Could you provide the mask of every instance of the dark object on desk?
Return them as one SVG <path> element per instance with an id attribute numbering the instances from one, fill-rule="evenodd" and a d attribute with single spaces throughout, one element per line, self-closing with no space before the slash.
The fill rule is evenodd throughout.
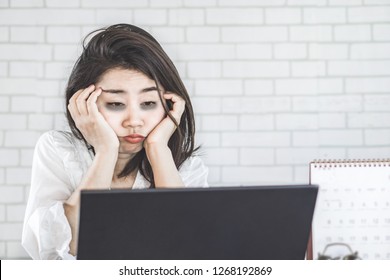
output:
<path id="1" fill-rule="evenodd" d="M 318 260 L 360 260 L 361 258 L 359 256 L 357 251 L 353 252 L 351 248 L 348 244 L 344 243 L 330 243 L 326 245 L 322 254 L 320 253 L 318 253 Z M 346 247 L 349 252 L 349 254 L 343 256 L 339 256 L 333 257 L 326 253 L 329 248 L 332 247 L 336 247 L 339 246 Z"/>
<path id="2" fill-rule="evenodd" d="M 318 190 L 318 186 L 308 185 L 291 185 L 283 186 L 235 187 L 193 188 L 168 189 L 93 191 L 82 191 L 81 196 L 80 225 L 78 243 L 78 259 L 137 259 L 141 260 L 162 259 L 191 259 L 195 260 L 228 259 L 304 259 Z"/>

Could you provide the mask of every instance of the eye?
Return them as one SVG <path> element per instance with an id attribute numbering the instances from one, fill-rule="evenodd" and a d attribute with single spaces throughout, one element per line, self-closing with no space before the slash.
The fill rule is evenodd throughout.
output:
<path id="1" fill-rule="evenodd" d="M 110 102 L 112 103 L 107 103 L 106 106 L 108 109 L 116 110 L 124 108 L 125 105 L 123 103 L 117 102 Z"/>
<path id="2" fill-rule="evenodd" d="M 141 107 L 145 109 L 150 109 L 155 107 L 156 106 L 156 102 L 152 101 L 147 101 L 142 103 L 141 102 Z"/>

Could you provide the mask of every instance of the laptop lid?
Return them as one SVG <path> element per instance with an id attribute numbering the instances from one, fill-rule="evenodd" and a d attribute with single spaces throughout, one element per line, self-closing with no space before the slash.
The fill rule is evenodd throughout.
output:
<path id="1" fill-rule="evenodd" d="M 138 259 L 142 260 L 163 259 L 304 259 L 318 190 L 318 186 L 308 185 L 291 185 L 287 186 L 225 187 L 165 189 L 94 191 L 81 191 L 80 221 L 77 259 Z"/>

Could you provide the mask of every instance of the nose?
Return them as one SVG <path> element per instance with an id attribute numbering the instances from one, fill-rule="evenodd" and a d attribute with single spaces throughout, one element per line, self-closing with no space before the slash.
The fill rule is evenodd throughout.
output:
<path id="1" fill-rule="evenodd" d="M 130 127 L 134 128 L 135 127 L 139 127 L 143 125 L 142 116 L 141 112 L 134 108 L 132 108 L 127 111 L 123 121 L 123 126 L 126 127 Z"/>

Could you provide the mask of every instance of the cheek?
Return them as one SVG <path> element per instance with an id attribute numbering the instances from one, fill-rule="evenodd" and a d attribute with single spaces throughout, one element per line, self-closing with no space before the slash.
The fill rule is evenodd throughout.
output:
<path id="1" fill-rule="evenodd" d="M 119 114 L 114 114 L 103 109 L 103 110 L 98 109 L 103 116 L 106 121 L 109 125 L 114 131 L 117 135 L 121 128 L 121 118 Z"/>

